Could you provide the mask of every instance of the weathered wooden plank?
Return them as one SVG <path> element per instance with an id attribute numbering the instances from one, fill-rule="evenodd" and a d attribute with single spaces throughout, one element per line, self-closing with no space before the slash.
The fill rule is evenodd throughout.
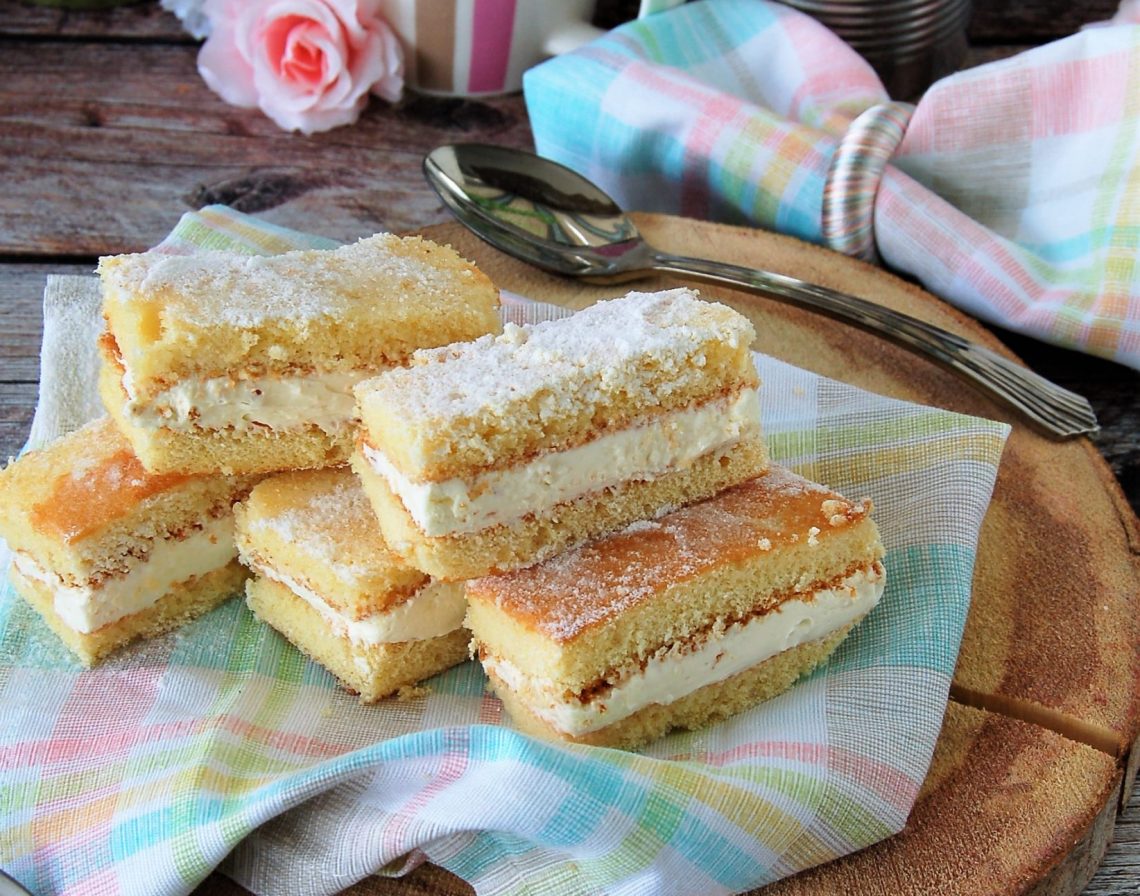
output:
<path id="1" fill-rule="evenodd" d="M 1137 889 L 1137 882 L 1140 878 L 1140 788 L 1133 787 L 1131 800 L 1118 817 L 1113 840 L 1097 872 L 1085 890 L 1083 896 L 1117 896 L 1121 894 L 1134 894 Z"/>
<path id="2" fill-rule="evenodd" d="M 134 3 L 124 7 L 99 10 L 70 10 L 41 6 L 35 6 L 21 0 L 0 0 L 0 34 L 33 38 L 56 37 L 89 39 L 191 41 L 191 37 L 185 33 L 176 17 L 162 9 L 157 2 Z"/>
<path id="3" fill-rule="evenodd" d="M 1135 398 L 1140 392 L 1140 373 L 1122 365 L 1053 346 L 1010 331 L 996 330 L 998 337 L 1025 361 L 1030 367 L 1069 389 L 1088 397 L 1096 412 L 1102 430 L 1092 440 L 1111 467 L 1134 510 L 1140 510 L 1140 405 Z"/>
<path id="4" fill-rule="evenodd" d="M 26 440 L 38 398 L 39 352 L 42 336 L 42 296 L 46 276 L 50 273 L 81 273 L 85 267 L 72 265 L 7 265 L 0 265 L 0 465 L 18 453 Z"/>
<path id="5" fill-rule="evenodd" d="M 381 230 L 401 230 L 441 221 L 447 216 L 420 174 L 421 157 L 438 144 L 460 140 L 482 140 L 517 146 L 532 145 L 520 96 L 481 101 L 411 98 L 394 108 L 375 100 L 355 126 L 309 137 L 284 133 L 258 111 L 229 107 L 205 87 L 195 69 L 193 46 L 51 45 L 0 41 L 0 178 L 7 186 L 0 200 L 0 255 L 93 255 L 140 250 L 163 238 L 182 212 L 212 202 L 225 202 L 244 210 L 265 212 L 268 220 L 349 240 Z M 92 73 L 79 84 L 68 73 L 78 69 Z"/>
<path id="6" fill-rule="evenodd" d="M 2 265 L 0 269 L 0 383 L 6 384 L 12 382 L 36 383 L 39 376 L 39 349 L 42 338 L 42 295 L 47 273 L 80 273 L 90 269 L 82 266 L 32 265 Z M 0 446 L 0 454 L 5 446 Z"/>
<path id="7" fill-rule="evenodd" d="M 6 463 L 8 458 L 16 455 L 26 440 L 37 400 L 38 384 L 34 382 L 27 383 L 19 382 L 0 381 L 0 464 Z"/>

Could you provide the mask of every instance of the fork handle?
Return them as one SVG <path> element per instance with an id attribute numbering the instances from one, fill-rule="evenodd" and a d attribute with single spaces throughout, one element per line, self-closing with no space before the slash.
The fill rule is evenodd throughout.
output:
<path id="1" fill-rule="evenodd" d="M 853 324 L 926 356 L 972 381 L 980 389 L 1018 410 L 1055 437 L 1068 438 L 1098 431 L 1095 413 L 1085 398 L 982 346 L 926 322 L 848 294 L 782 274 L 709 260 L 653 251 L 650 263 L 654 270 L 672 272 L 695 279 L 740 287 Z"/>

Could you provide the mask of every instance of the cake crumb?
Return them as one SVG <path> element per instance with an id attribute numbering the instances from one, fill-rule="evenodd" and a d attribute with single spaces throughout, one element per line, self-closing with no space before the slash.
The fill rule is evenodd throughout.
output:
<path id="1" fill-rule="evenodd" d="M 820 508 L 822 513 L 828 517 L 829 526 L 838 527 L 847 522 L 847 516 L 846 511 L 848 507 L 847 503 L 841 500 L 827 499 L 822 502 Z"/>
<path id="2" fill-rule="evenodd" d="M 818 536 L 821 530 L 817 527 L 813 526 L 809 528 L 808 535 L 808 544 L 811 546 L 815 546 L 819 544 Z"/>
<path id="3" fill-rule="evenodd" d="M 757 547 L 758 547 L 763 551 L 767 551 L 771 550 L 772 546 L 770 539 L 766 537 L 761 537 L 757 543 Z"/>
<path id="4" fill-rule="evenodd" d="M 423 685 L 404 685 L 397 690 L 396 695 L 397 700 L 402 701 L 406 701 L 429 696 L 432 692 L 431 687 Z"/>

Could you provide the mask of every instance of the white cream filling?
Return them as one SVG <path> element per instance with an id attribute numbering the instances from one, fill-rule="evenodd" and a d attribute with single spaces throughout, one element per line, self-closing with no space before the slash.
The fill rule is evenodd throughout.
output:
<path id="1" fill-rule="evenodd" d="M 437 482 L 414 482 L 405 476 L 380 452 L 366 444 L 363 451 L 373 470 L 385 479 L 418 526 L 428 537 L 477 531 L 498 524 L 509 523 L 529 513 L 540 512 L 565 501 L 627 481 L 651 479 L 686 466 L 709 453 L 738 441 L 746 430 L 758 424 L 760 412 L 757 389 L 746 389 L 726 400 L 719 400 L 661 415 L 644 425 L 610 433 L 565 451 L 547 453 L 510 469 L 486 471 L 470 480 L 455 478 Z"/>
<path id="2" fill-rule="evenodd" d="M 532 712 L 560 731 L 573 736 L 585 734 L 619 721 L 652 704 L 667 705 L 707 685 L 724 680 L 783 651 L 823 637 L 859 619 L 877 604 L 885 585 L 880 566 L 873 571 L 860 570 L 834 588 L 818 591 L 806 598 L 786 601 L 776 610 L 712 634 L 702 646 L 688 653 L 677 646 L 662 655 L 651 658 L 644 669 L 616 684 L 613 688 L 586 704 L 574 699 L 567 703 L 559 686 L 551 680 L 533 678 L 504 658 L 486 657 L 482 666 L 525 700 Z"/>
<path id="3" fill-rule="evenodd" d="M 368 374 L 364 371 L 331 372 L 292 376 L 265 375 L 242 379 L 219 377 L 203 379 L 189 378 L 148 399 L 140 399 L 134 389 L 131 375 L 127 370 L 122 379 L 128 398 L 124 409 L 132 423 L 145 428 L 193 429 L 197 427 L 213 429 L 234 428 L 241 430 L 260 425 L 279 431 L 313 424 L 328 432 L 334 432 L 349 424 L 356 417 L 352 388 Z"/>
<path id="4" fill-rule="evenodd" d="M 269 570 L 258 564 L 258 572 L 286 587 L 316 610 L 336 632 L 346 637 L 356 645 L 367 646 L 429 639 L 447 634 L 461 627 L 466 612 L 466 602 L 462 582 L 429 582 L 403 603 L 359 620 L 330 605 L 319 595 L 307 587 L 277 570 Z"/>
<path id="5" fill-rule="evenodd" d="M 154 605 L 177 585 L 191 578 L 212 572 L 230 563 L 237 555 L 234 537 L 233 517 L 228 515 L 219 519 L 211 520 L 200 530 L 182 539 L 156 540 L 146 560 L 137 562 L 127 573 L 106 578 L 97 585 L 68 585 L 25 553 L 15 553 L 14 564 L 22 575 L 42 583 L 52 591 L 54 611 L 67 626 L 80 633 L 87 634 Z"/>

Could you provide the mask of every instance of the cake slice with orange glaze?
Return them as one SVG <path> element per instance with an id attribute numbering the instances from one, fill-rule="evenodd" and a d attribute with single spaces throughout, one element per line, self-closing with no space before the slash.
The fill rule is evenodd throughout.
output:
<path id="1" fill-rule="evenodd" d="M 126 643 L 174 629 L 240 591 L 247 573 L 237 559 L 233 530 L 233 504 L 248 493 L 256 479 L 218 475 L 150 474 L 143 467 L 111 419 L 102 418 L 16 460 L 0 473 L 0 533 L 15 555 L 9 574 L 16 588 L 74 654 L 88 667 Z"/>
<path id="2" fill-rule="evenodd" d="M 516 725 L 542 737 L 628 748 L 638 747 L 676 727 L 698 728 L 776 695 L 826 659 L 856 623 L 876 605 L 884 586 L 883 549 L 867 501 L 856 503 L 775 465 L 761 476 L 655 520 L 635 523 L 618 533 L 523 569 L 468 581 L 468 624 L 485 671 Z"/>

